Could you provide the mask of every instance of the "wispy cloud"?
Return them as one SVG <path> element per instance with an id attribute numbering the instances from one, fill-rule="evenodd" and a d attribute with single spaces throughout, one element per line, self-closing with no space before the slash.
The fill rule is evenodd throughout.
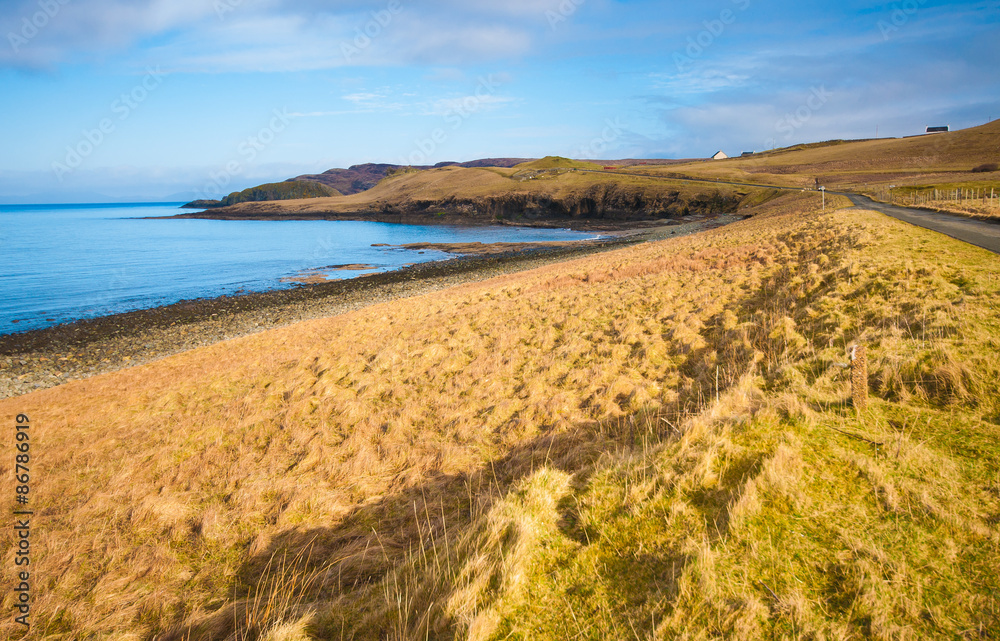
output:
<path id="1" fill-rule="evenodd" d="M 335 117 L 360 114 L 368 113 L 372 113 L 372 110 L 360 109 L 355 110 L 323 111 L 299 112 L 289 112 L 287 116 L 294 118 L 316 118 Z"/>
<path id="2" fill-rule="evenodd" d="M 45 30 L 23 47 L 0 47 L 0 66 L 38 68 L 69 62 L 105 59 L 107 55 L 127 52 L 140 47 L 144 57 L 153 57 L 173 71 L 223 72 L 240 71 L 288 71 L 424 63 L 450 66 L 520 56 L 531 50 L 533 37 L 544 25 L 541 16 L 552 0 L 527 0 L 483 6 L 462 2 L 412 5 L 401 0 L 393 6 L 401 7 L 388 22 L 379 16 L 387 11 L 385 2 L 303 3 L 242 0 L 133 0 L 79 0 L 63 5 L 58 14 L 46 20 Z M 38 0 L 15 0 L 0 16 L 0 33 L 17 35 L 39 10 Z M 360 42 L 365 43 L 363 55 L 345 56 L 344 50 Z M 220 13 L 213 7 L 221 1 L 228 9 Z"/>
<path id="3" fill-rule="evenodd" d="M 651 89 L 669 96 L 676 97 L 696 95 L 701 96 L 720 91 L 746 86 L 751 77 L 749 74 L 723 69 L 704 69 L 696 72 L 660 73 L 650 74 L 651 84 Z"/>
<path id="4" fill-rule="evenodd" d="M 441 98 L 428 103 L 421 103 L 421 115 L 438 116 L 448 116 L 452 114 L 473 110 L 479 112 L 492 111 L 519 101 L 513 97 L 494 95 L 475 95 L 471 94 L 466 96 L 449 98 Z"/>
<path id="5" fill-rule="evenodd" d="M 53 158 L 90 132 L 111 103 L 151 66 L 172 77 L 128 124 L 128 132 L 108 141 L 90 169 L 74 173 L 73 179 L 103 185 L 102 168 L 150 163 L 226 162 L 236 144 L 259 131 L 259 116 L 279 107 L 302 120 L 268 151 L 267 161 L 353 163 L 365 160 L 396 161 L 444 128 L 450 136 L 434 148 L 435 159 L 578 152 L 685 157 L 758 149 L 771 137 L 790 142 L 860 136 L 909 134 L 928 124 L 975 125 L 999 114 L 1000 0 L 970 0 L 873 3 L 857 0 L 805 4 L 788 0 L 715 0 L 707 4 L 667 0 L 505 0 L 498 2 L 399 0 L 0 0 L 0 66 L 5 98 L 0 136 L 14 153 L 0 155 L 0 171 L 31 167 L 45 175 Z M 23 190 L 25 182 L 0 174 L 0 189 Z M 612 136 L 601 135 L 608 119 L 628 124 Z M 553 27 L 549 11 L 567 19 Z M 830 94 L 819 101 L 811 91 L 818 88 Z M 38 14 L 43 4 L 59 11 Z M 879 21 L 898 27 L 885 33 Z M 679 66 L 675 53 L 691 58 Z"/>
<path id="6" fill-rule="evenodd" d="M 67 61 L 76 56 L 103 55 L 107 52 L 120 50 L 146 38 L 193 26 L 215 15 L 212 3 L 199 0 L 142 0 L 135 2 L 116 0 L 82 0 L 75 2 L 40 3 L 36 0 L 14 0 L 5 4 L 0 20 L 0 34 L 5 34 L 10 47 L 0 47 L 0 65 L 19 67 L 43 67 Z M 14 46 L 13 41 L 33 32 L 38 32 L 20 47 Z M 58 9 L 48 9 L 54 4 Z"/>
<path id="7" fill-rule="evenodd" d="M 341 96 L 341 99 L 355 105 L 355 111 L 362 113 L 393 113 L 399 115 L 412 111 L 414 107 L 413 101 L 405 96 L 397 96 L 394 90 L 387 88 L 383 88 L 373 91 L 361 91 Z"/>

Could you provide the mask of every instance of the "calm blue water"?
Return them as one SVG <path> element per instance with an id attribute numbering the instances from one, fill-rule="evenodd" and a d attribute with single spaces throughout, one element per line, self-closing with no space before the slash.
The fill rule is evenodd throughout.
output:
<path id="1" fill-rule="evenodd" d="M 0 205 L 0 334 L 19 332 L 87 318 L 174 303 L 180 300 L 294 287 L 280 280 L 313 269 L 346 264 L 369 264 L 374 270 L 325 272 L 332 278 L 348 278 L 364 273 L 392 270 L 406 264 L 448 258 L 444 253 L 370 247 L 374 244 L 398 245 L 415 242 L 523 242 L 590 238 L 594 235 L 570 231 L 501 227 L 416 226 L 381 223 L 329 221 L 273 221 L 143 220 L 139 217 L 180 214 L 179 204 L 58 205 Z"/>

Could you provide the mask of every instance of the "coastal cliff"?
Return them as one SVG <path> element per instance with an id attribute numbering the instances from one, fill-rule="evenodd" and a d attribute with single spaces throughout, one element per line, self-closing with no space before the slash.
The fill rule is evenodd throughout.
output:
<path id="1" fill-rule="evenodd" d="M 596 172 L 561 168 L 527 168 L 472 168 L 450 167 L 397 173 L 387 177 L 371 190 L 349 196 L 260 202 L 244 202 L 183 216 L 193 218 L 276 220 L 362 220 L 405 223 L 496 224 L 580 226 L 635 224 L 676 220 L 691 216 L 707 217 L 736 212 L 750 204 L 759 204 L 774 195 L 768 191 L 724 185 L 706 185 L 622 175 L 611 176 Z"/>

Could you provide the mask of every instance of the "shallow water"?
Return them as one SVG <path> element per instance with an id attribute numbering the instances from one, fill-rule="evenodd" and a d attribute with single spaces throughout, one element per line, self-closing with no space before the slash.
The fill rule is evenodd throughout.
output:
<path id="1" fill-rule="evenodd" d="M 352 221 L 278 221 L 146 220 L 142 217 L 180 214 L 179 203 L 162 204 L 64 205 L 0 205 L 0 334 L 25 331 L 86 318 L 174 303 L 181 300 L 297 286 L 283 280 L 318 268 L 331 279 L 396 269 L 407 264 L 450 257 L 440 251 L 417 252 L 372 244 L 398 245 L 419 242 L 527 242 L 594 238 L 593 234 L 561 230 L 503 227 L 424 226 Z M 336 265 L 362 265 L 372 269 L 324 269 Z"/>

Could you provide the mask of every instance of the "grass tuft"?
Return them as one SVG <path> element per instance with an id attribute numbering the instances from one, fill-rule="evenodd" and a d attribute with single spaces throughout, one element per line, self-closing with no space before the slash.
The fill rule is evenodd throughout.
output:
<path id="1" fill-rule="evenodd" d="M 794 194 L 762 204 L 740 222 L 699 236 L 646 244 L 203 348 L 139 368 L 2 401 L 0 409 L 30 414 L 44 464 L 31 491 L 45 511 L 45 527 L 33 544 L 38 639 L 101 638 L 126 633 L 140 639 L 303 639 L 992 638 L 1000 626 L 1000 398 L 995 389 L 1000 287 L 995 256 L 869 211 L 822 209 L 813 194 Z M 851 405 L 846 353 L 857 342 L 868 346 L 871 402 L 860 414 Z M 14 538 L 0 533 L 0 552 L 12 564 Z"/>

